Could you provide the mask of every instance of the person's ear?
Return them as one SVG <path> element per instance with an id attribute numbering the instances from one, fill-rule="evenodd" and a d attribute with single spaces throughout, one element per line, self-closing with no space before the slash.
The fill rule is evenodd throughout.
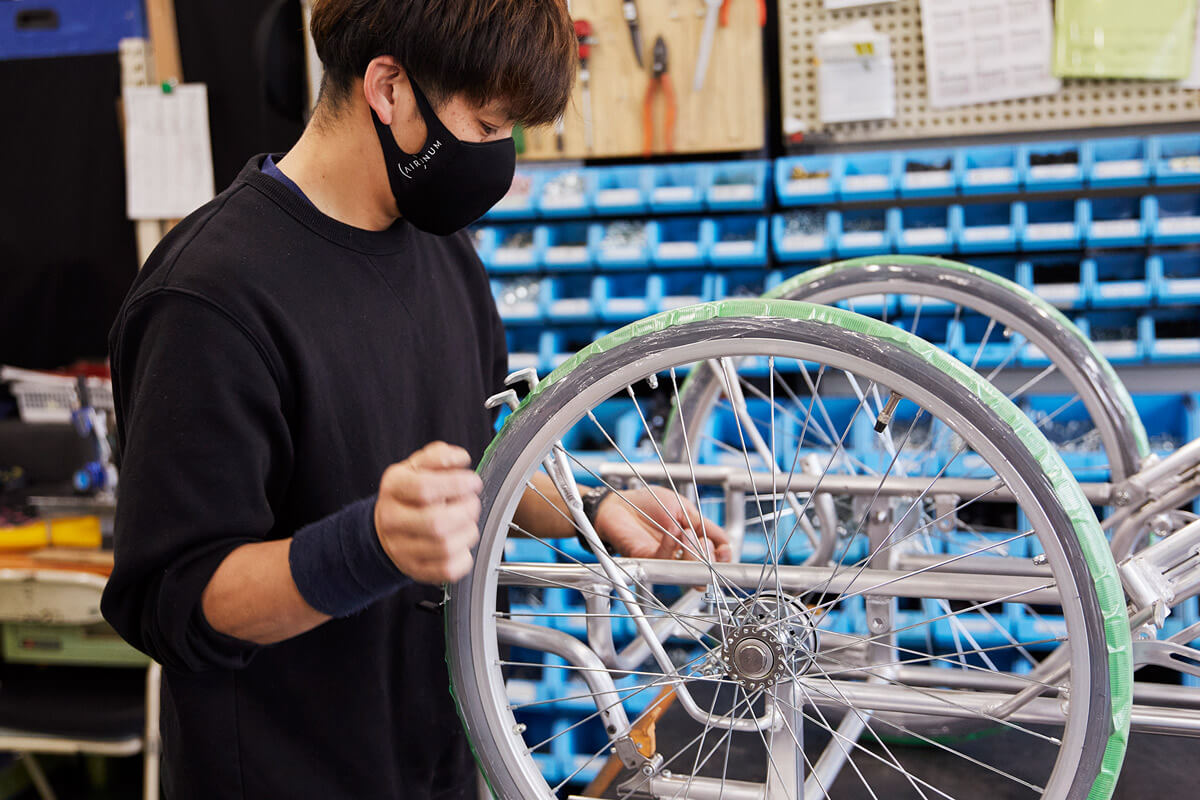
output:
<path id="1" fill-rule="evenodd" d="M 384 124 L 391 126 L 398 116 L 402 120 L 412 116 L 415 104 L 412 92 L 409 87 L 407 74 L 403 67 L 391 56 L 378 56 L 370 61 L 364 74 L 363 89 L 365 100 Z"/>

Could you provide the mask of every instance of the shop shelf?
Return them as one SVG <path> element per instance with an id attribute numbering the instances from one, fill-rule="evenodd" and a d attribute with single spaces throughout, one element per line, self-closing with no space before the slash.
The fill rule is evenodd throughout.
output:
<path id="1" fill-rule="evenodd" d="M 22 59 L 117 53 L 120 39 L 146 36 L 146 22 L 142 3 L 137 0 L 111 0 L 102 4 L 85 0 L 39 0 L 35 3 L 9 3 L 5 9 L 0 27 L 0 59 Z M 23 22 L 28 18 L 20 14 L 23 5 L 30 15 L 35 11 L 43 13 L 41 19 L 53 19 L 53 25 Z"/>
<path id="2" fill-rule="evenodd" d="M 656 284 L 654 275 L 631 272 L 613 275 L 603 275 L 598 278 L 595 297 L 597 310 L 601 319 L 607 322 L 623 323 L 633 321 L 649 315 L 658 310 L 651 298 L 652 290 Z"/>
<path id="3" fill-rule="evenodd" d="M 1085 237 L 1087 247 L 1123 247 L 1145 245 L 1150 233 L 1152 215 L 1142 197 L 1127 196 L 1123 197 L 1099 197 L 1081 201 L 1088 204 L 1089 214 Z"/>
<path id="4" fill-rule="evenodd" d="M 1160 455 L 1168 453 L 1200 436 L 1200 417 L 1198 417 L 1200 394 L 1190 392 L 1179 394 L 1132 394 L 1135 407 L 1144 424 L 1152 451 Z"/>
<path id="5" fill-rule="evenodd" d="M 768 161 L 743 161 L 737 162 L 718 163 L 710 165 L 710 178 L 705 190 L 705 205 L 711 211 L 720 212 L 757 210 L 765 208 L 767 201 L 767 189 Z"/>
<path id="6" fill-rule="evenodd" d="M 592 206 L 598 214 L 613 215 L 639 214 L 647 212 L 653 180 L 653 169 L 646 167 L 609 167 L 594 169 L 595 178 L 594 191 L 592 195 Z"/>
<path id="7" fill-rule="evenodd" d="M 509 327 L 506 331 L 506 337 L 509 354 L 509 370 L 514 371 L 527 368 L 533 368 L 543 373 L 548 371 L 543 361 L 543 345 L 548 343 L 549 332 L 530 327 Z"/>
<path id="8" fill-rule="evenodd" d="M 1071 471 L 1078 479 L 1103 480 L 1108 479 L 1107 456 L 1095 431 L 1095 426 L 1089 411 L 1074 395 L 1037 395 L 1019 398 L 1019 405 L 1046 437 L 1057 449 Z"/>
<path id="9" fill-rule="evenodd" d="M 1021 145 L 1018 151 L 1018 162 L 1023 186 L 1028 191 L 1056 191 L 1082 189 L 1087 173 L 1087 150 L 1078 142 L 1040 142 Z"/>
<path id="10" fill-rule="evenodd" d="M 712 292 L 711 299 L 748 298 L 761 296 L 764 290 L 767 273 L 758 269 L 740 269 L 736 270 L 728 270 L 712 273 L 713 282 L 711 288 Z"/>
<path id="11" fill-rule="evenodd" d="M 545 226 L 545 247 L 542 254 L 542 263 L 549 270 L 559 271 L 591 269 L 594 265 L 593 252 L 589 244 L 589 227 L 587 223 L 578 222 L 574 223 L 557 223 Z"/>
<path id="12" fill-rule="evenodd" d="M 714 408 L 705 436 L 697 435 L 697 440 L 703 439 L 702 454 L 707 464 L 723 464 L 745 468 L 747 455 L 742 448 L 745 441 L 752 468 L 767 468 L 766 462 L 754 451 L 746 425 L 727 404 L 720 404 Z M 758 433 L 769 443 L 774 439 L 776 464 L 780 470 L 788 470 L 792 462 L 797 431 L 793 427 L 795 419 L 776 411 L 773 415 L 771 405 L 767 400 L 755 397 L 747 397 L 746 401 L 748 414 Z"/>
<path id="13" fill-rule="evenodd" d="M 860 201 L 890 199 L 897 196 L 901 166 L 898 154 L 891 152 L 864 152 L 841 155 L 836 190 L 838 199 L 844 201 Z"/>
<path id="14" fill-rule="evenodd" d="M 1166 251 L 1153 255 L 1148 259 L 1147 268 L 1148 277 L 1156 284 L 1157 289 L 1156 293 L 1158 301 L 1164 305 L 1181 304 L 1200 304 L 1200 251 L 1190 250 Z"/>
<path id="15" fill-rule="evenodd" d="M 541 217 L 585 216 L 591 212 L 590 198 L 594 192 L 597 172 L 580 168 L 562 170 L 548 171 L 544 174 L 538 190 L 537 211 Z"/>
<path id="16" fill-rule="evenodd" d="M 956 193 L 958 181 L 955 165 L 955 151 L 946 149 L 904 151 L 900 155 L 899 194 L 903 197 L 936 196 L 951 196 Z"/>
<path id="17" fill-rule="evenodd" d="M 1153 324 L 1148 336 L 1147 352 L 1150 360 L 1157 363 L 1190 362 L 1200 361 L 1200 316 L 1195 308 L 1181 308 L 1156 310 L 1150 318 Z"/>
<path id="18" fill-rule="evenodd" d="M 486 220 L 500 220 L 531 219 L 537 215 L 537 202 L 545 176 L 545 170 L 530 170 L 518 169 L 514 175 L 512 185 L 504 197 L 484 215 Z"/>
<path id="19" fill-rule="evenodd" d="M 827 203 L 834 199 L 835 157 L 826 155 L 783 158 L 777 160 L 775 167 L 775 179 L 777 195 L 781 204 L 785 206 L 812 205 Z"/>
<path id="20" fill-rule="evenodd" d="M 957 250 L 965 253 L 990 251 L 994 252 L 1015 250 L 1021 223 L 1020 216 L 1025 207 L 1015 203 L 973 203 L 952 207 L 952 215 L 956 224 L 952 225 L 955 235 Z"/>
<path id="21" fill-rule="evenodd" d="M 1140 137 L 1116 138 L 1091 140 L 1084 143 L 1087 153 L 1084 160 L 1089 166 L 1087 181 L 1091 187 L 1104 188 L 1111 187 L 1144 186 L 1149 182 L 1151 171 L 1151 154 L 1147 141 Z"/>
<path id="22" fill-rule="evenodd" d="M 1160 184 L 1200 183 L 1200 134 L 1186 134 L 1152 137 L 1150 145 L 1153 158 L 1155 181 Z"/>
<path id="23" fill-rule="evenodd" d="M 597 265 L 603 269 L 635 269 L 647 267 L 650 262 L 649 223 L 642 221 L 615 221 L 592 224 L 589 230 L 589 245 Z"/>
<path id="24" fill-rule="evenodd" d="M 541 344 L 542 369 L 549 372 L 577 353 L 611 331 L 608 329 L 585 325 L 572 325 L 570 326 L 559 326 L 544 332 L 545 336 Z"/>
<path id="25" fill-rule="evenodd" d="M 1147 198 L 1147 215 L 1152 226 L 1151 240 L 1156 244 L 1183 244 L 1200 243 L 1200 193 L 1186 193 L 1182 194 L 1161 194 Z"/>
<path id="26" fill-rule="evenodd" d="M 539 322 L 542 318 L 541 298 L 543 293 L 545 281 L 531 275 L 524 275 L 501 280 L 493 279 L 490 283 L 500 316 L 506 324 L 515 324 Z"/>
<path id="27" fill-rule="evenodd" d="M 546 228 L 531 224 L 513 224 L 490 227 L 489 241 L 480 252 L 480 256 L 486 267 L 494 273 L 513 272 L 527 272 L 539 266 L 546 241 Z"/>
<path id="28" fill-rule="evenodd" d="M 719 280 L 716 274 L 697 271 L 673 271 L 655 274 L 649 282 L 649 292 L 648 299 L 654 312 L 671 310 L 721 298 L 719 287 Z"/>
<path id="29" fill-rule="evenodd" d="M 851 209 L 831 212 L 829 221 L 835 253 L 840 256 L 874 255 L 890 252 L 893 248 L 892 231 L 888 229 L 886 209 Z"/>
<path id="30" fill-rule="evenodd" d="M 714 219 L 709 254 L 710 263 L 714 266 L 740 266 L 763 265 L 767 259 L 767 218 L 758 216 L 735 216 Z"/>
<path id="31" fill-rule="evenodd" d="M 836 224 L 837 212 L 828 212 L 818 209 L 804 209 L 774 216 L 772 220 L 772 243 L 776 256 L 782 260 L 789 261 L 826 258 L 832 254 L 836 235 Z"/>
<path id="32" fill-rule="evenodd" d="M 648 233 L 651 264 L 658 267 L 699 267 L 706 263 L 711 247 L 713 232 L 711 223 L 697 218 L 661 219 L 650 224 Z"/>
<path id="33" fill-rule="evenodd" d="M 956 152 L 956 164 L 963 194 L 1004 193 L 1018 191 L 1020 184 L 1020 171 L 1018 167 L 1018 152 L 1015 146 L 998 145 L 961 148 Z"/>
<path id="34" fill-rule="evenodd" d="M 951 206 L 915 206 L 889 209 L 889 223 L 897 252 L 904 253 L 936 254 L 951 252 L 953 248 Z"/>
<path id="35" fill-rule="evenodd" d="M 579 273 L 549 277 L 544 281 L 541 293 L 542 316 L 552 324 L 586 322 L 593 321 L 599 317 L 598 290 L 597 279 L 587 273 Z"/>
<path id="36" fill-rule="evenodd" d="M 652 213 L 679 213 L 699 211 L 703 208 L 705 194 L 710 178 L 710 168 L 700 164 L 684 164 L 682 165 L 660 165 L 650 168 L 651 182 L 649 205 Z"/>
<path id="37" fill-rule="evenodd" d="M 1063 254 L 1050 256 L 1034 256 L 1018 264 L 1018 282 L 1058 309 L 1080 309 L 1086 306 L 1089 294 L 1079 255 Z"/>
<path id="38" fill-rule="evenodd" d="M 1088 289 L 1088 302 L 1093 308 L 1127 307 L 1125 308 L 1150 306 L 1154 300 L 1156 287 L 1146 259 L 1140 252 L 1127 253 L 1110 253 L 1098 254 L 1085 260 L 1082 265 L 1083 280 Z"/>
<path id="39" fill-rule="evenodd" d="M 1115 365 L 1141 363 L 1147 355 L 1149 342 L 1153 336 L 1153 321 L 1149 316 L 1141 315 L 1135 311 L 1093 311 L 1086 315 L 1076 318 L 1075 322 L 1083 334 L 1091 340 L 1099 353 Z"/>
<path id="40" fill-rule="evenodd" d="M 1073 249 L 1081 246 L 1090 208 L 1084 200 L 1073 200 L 1025 201 L 1020 203 L 1022 209 L 1014 213 L 1020 214 L 1021 226 L 1019 233 L 1021 248 L 1027 250 L 1062 249 Z"/>

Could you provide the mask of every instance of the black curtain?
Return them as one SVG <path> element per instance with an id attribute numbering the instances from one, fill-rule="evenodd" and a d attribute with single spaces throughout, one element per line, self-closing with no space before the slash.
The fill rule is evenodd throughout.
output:
<path id="1" fill-rule="evenodd" d="M 107 330 L 137 270 L 134 227 L 125 217 L 124 160 L 116 110 L 121 78 L 116 53 L 0 62 L 0 102 L 5 110 L 0 132 L 0 362 L 31 368 L 53 368 L 81 359 L 105 358 Z M 175 0 L 185 80 L 208 84 L 215 178 L 218 191 L 232 181 L 248 158 L 257 152 L 288 150 L 302 129 L 294 93 L 297 80 L 303 82 L 299 3 L 274 0 Z M 268 85 L 275 87 L 268 104 Z M 264 18 L 276 21 L 265 28 Z"/>

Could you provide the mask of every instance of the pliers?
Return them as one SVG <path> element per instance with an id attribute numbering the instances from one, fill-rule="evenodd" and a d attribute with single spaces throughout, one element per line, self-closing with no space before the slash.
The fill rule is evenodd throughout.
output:
<path id="1" fill-rule="evenodd" d="M 723 0 L 720 10 L 720 23 L 721 27 L 727 27 L 729 24 L 729 19 L 731 0 Z M 759 22 L 760 27 L 765 26 L 767 13 L 765 0 L 758 0 Z"/>
<path id="2" fill-rule="evenodd" d="M 668 54 L 666 42 L 662 36 L 658 36 L 653 47 L 653 59 L 650 78 L 645 92 L 643 114 L 644 138 L 643 154 L 649 157 L 653 151 L 655 127 L 654 122 L 654 97 L 657 89 L 663 95 L 666 107 L 664 124 L 665 132 L 665 145 L 662 152 L 669 153 L 674 152 L 674 132 L 677 111 L 675 94 L 668 70 Z"/>
<path id="3" fill-rule="evenodd" d="M 635 0 L 623 0 L 622 8 L 624 17 L 630 32 L 634 52 L 639 68 L 644 68 L 644 64 L 642 52 L 642 38 L 640 29 L 638 9 Z"/>

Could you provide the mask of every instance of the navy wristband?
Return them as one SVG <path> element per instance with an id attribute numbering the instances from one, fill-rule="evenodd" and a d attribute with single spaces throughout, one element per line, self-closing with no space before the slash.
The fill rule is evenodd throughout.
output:
<path id="1" fill-rule="evenodd" d="M 411 580 L 398 570 L 383 548 L 375 529 L 374 518 L 375 496 L 354 503 L 333 514 L 303 528 L 294 535 L 289 549 L 289 564 L 294 581 L 304 599 L 316 610 L 334 617 L 345 617 L 362 610 L 377 600 L 394 592 Z"/>

